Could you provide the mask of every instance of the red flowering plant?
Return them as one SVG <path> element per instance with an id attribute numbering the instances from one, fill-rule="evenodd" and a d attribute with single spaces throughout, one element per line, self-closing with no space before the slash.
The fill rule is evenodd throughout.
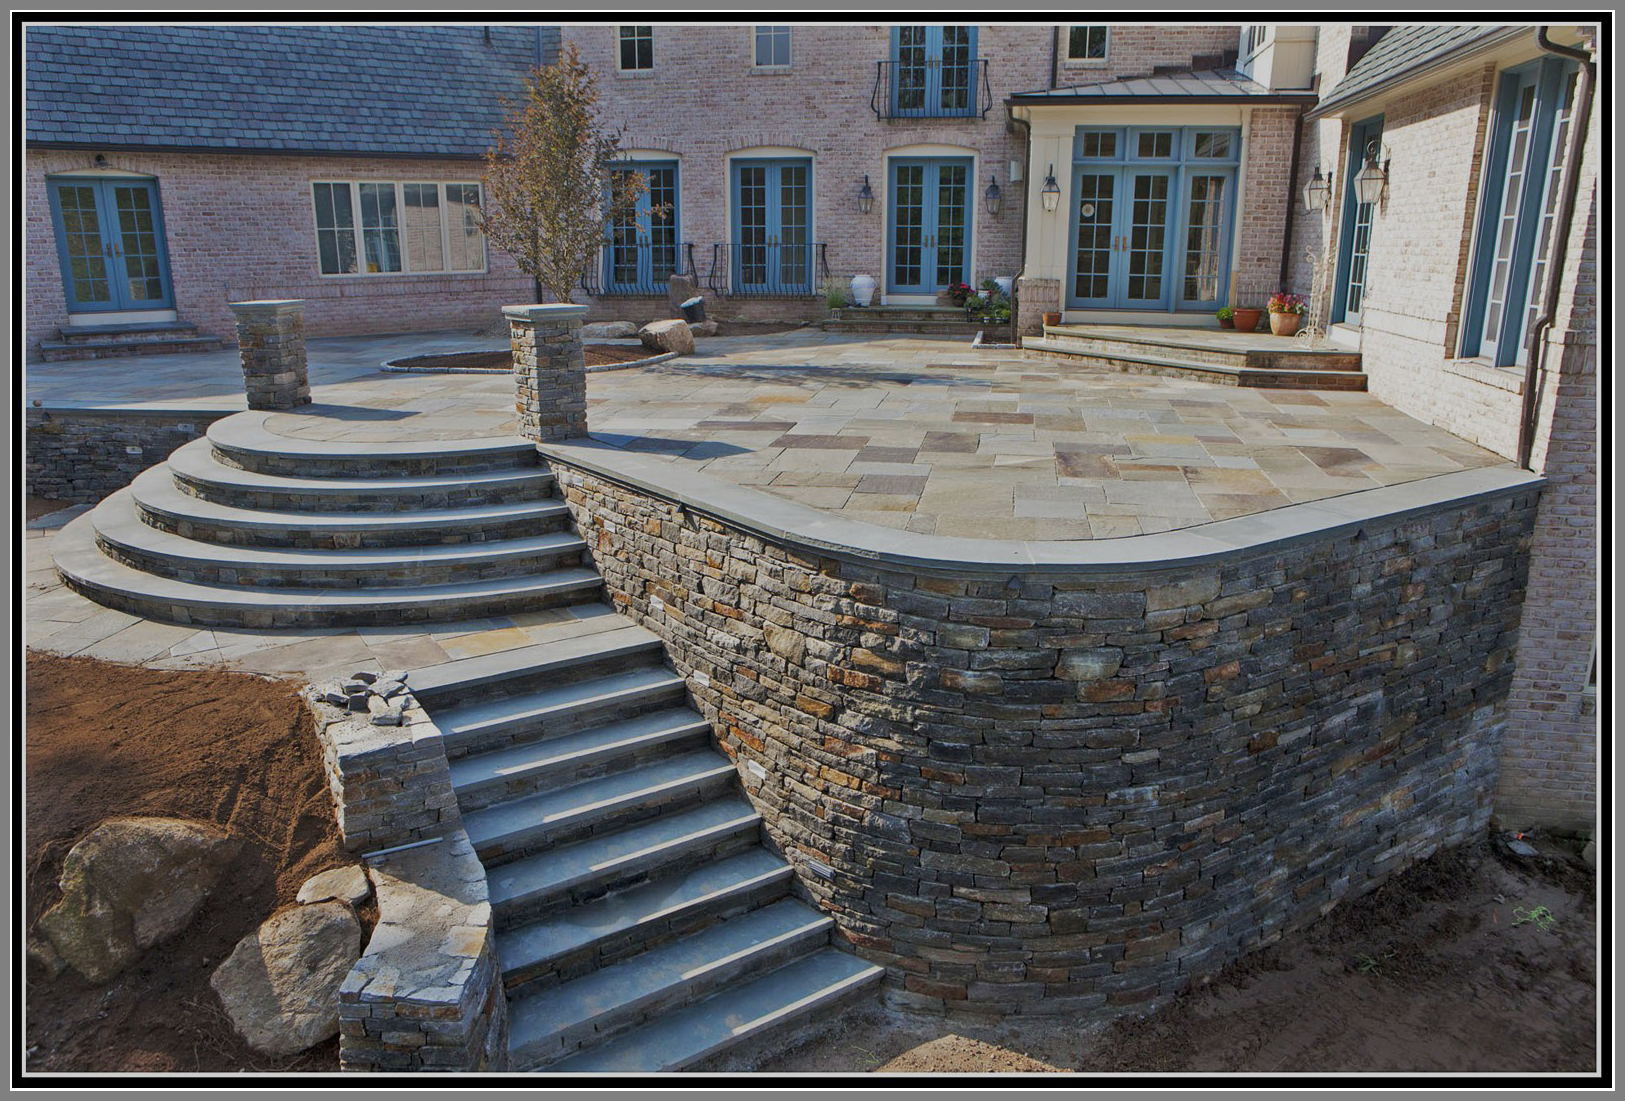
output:
<path id="1" fill-rule="evenodd" d="M 1304 315 L 1308 310 L 1308 301 L 1306 296 L 1277 291 L 1268 301 L 1267 306 L 1269 313 L 1278 313 Z"/>
<path id="2" fill-rule="evenodd" d="M 968 298 L 974 293 L 974 289 L 966 282 L 957 282 L 950 285 L 945 292 L 955 306 L 963 306 Z"/>

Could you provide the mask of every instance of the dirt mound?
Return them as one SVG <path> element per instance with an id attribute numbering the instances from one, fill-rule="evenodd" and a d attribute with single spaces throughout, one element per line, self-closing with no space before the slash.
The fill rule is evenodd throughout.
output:
<path id="1" fill-rule="evenodd" d="M 958 1035 L 949 1035 L 925 1043 L 898 1056 L 876 1069 L 883 1073 L 1054 1073 L 1062 1070 L 1021 1053 L 979 1040 Z"/>
<path id="2" fill-rule="evenodd" d="M 293 685 L 225 672 L 151 670 L 31 652 L 27 659 L 26 794 L 27 928 L 57 900 L 62 860 L 74 843 L 105 818 L 135 814 L 214 822 L 245 842 L 243 852 L 186 931 L 153 949 L 106 986 L 92 986 L 70 971 L 55 980 L 31 973 L 27 993 L 28 1068 L 32 1070 L 336 1070 L 337 1041 L 288 1059 L 272 1061 L 252 1052 L 233 1032 L 207 982 L 238 941 L 280 906 L 293 903 L 299 886 L 312 874 L 355 861 L 341 850 L 312 723 Z"/>

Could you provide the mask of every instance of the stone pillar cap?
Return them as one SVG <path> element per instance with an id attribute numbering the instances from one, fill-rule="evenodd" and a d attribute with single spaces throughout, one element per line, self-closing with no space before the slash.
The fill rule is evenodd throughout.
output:
<path id="1" fill-rule="evenodd" d="M 523 321 L 542 322 L 583 317 L 588 310 L 588 306 L 571 303 L 550 303 L 544 304 L 514 305 L 504 306 L 502 310 L 504 316 L 512 320 Z"/>
<path id="2" fill-rule="evenodd" d="M 230 303 L 230 308 L 235 311 L 264 312 L 279 312 L 301 307 L 306 300 L 300 299 L 290 299 L 288 300 L 260 300 L 234 303 Z"/>

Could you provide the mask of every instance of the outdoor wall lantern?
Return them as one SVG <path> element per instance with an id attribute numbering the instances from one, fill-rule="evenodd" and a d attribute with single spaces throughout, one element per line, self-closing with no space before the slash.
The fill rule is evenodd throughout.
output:
<path id="1" fill-rule="evenodd" d="M 1304 204 L 1308 210 L 1318 212 L 1324 212 L 1330 208 L 1333 189 L 1332 182 L 1333 174 L 1329 172 L 1323 175 L 1317 164 L 1313 178 L 1305 184 L 1303 191 Z"/>
<path id="2" fill-rule="evenodd" d="M 871 211 L 874 201 L 874 194 L 871 188 L 868 175 L 865 174 L 863 184 L 858 194 L 857 200 L 860 213 L 867 214 Z"/>
<path id="3" fill-rule="evenodd" d="M 990 174 L 990 183 L 985 192 L 985 201 L 989 216 L 998 217 L 1002 209 L 1002 191 L 997 183 L 996 178 Z"/>
<path id="4" fill-rule="evenodd" d="M 1046 212 L 1053 212 L 1057 209 L 1060 198 L 1060 190 L 1053 172 L 1053 164 L 1051 164 L 1041 191 L 1041 201 Z"/>
<path id="5" fill-rule="evenodd" d="M 1392 159 L 1384 157 L 1379 167 L 1378 159 L 1383 153 L 1377 141 L 1373 140 L 1366 145 L 1364 164 L 1355 176 L 1354 182 L 1357 198 L 1361 204 L 1374 205 L 1381 201 L 1388 179 L 1388 169 Z"/>

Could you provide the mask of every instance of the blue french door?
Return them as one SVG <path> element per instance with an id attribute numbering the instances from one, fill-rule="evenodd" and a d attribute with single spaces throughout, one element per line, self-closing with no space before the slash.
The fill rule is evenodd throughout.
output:
<path id="1" fill-rule="evenodd" d="M 604 278 L 607 294 L 632 294 L 665 286 L 669 277 L 679 271 L 678 167 L 676 162 L 642 162 L 613 167 L 611 176 L 622 177 L 641 172 L 646 178 L 647 187 L 637 200 L 635 210 L 618 212 L 608 220 Z"/>
<path id="2" fill-rule="evenodd" d="M 1174 290 L 1172 262 L 1177 208 L 1177 173 L 1170 169 L 1103 168 L 1084 166 L 1074 169 L 1071 244 L 1074 263 L 1067 304 L 1078 308 L 1168 309 Z"/>
<path id="3" fill-rule="evenodd" d="M 739 294 L 812 294 L 811 186 L 813 170 L 809 159 L 745 159 L 732 162 L 732 266 L 734 290 Z"/>
<path id="4" fill-rule="evenodd" d="M 64 177 L 48 180 L 51 208 L 68 311 L 73 312 L 101 312 L 173 308 L 174 302 L 156 181 L 81 177 Z"/>
<path id="5" fill-rule="evenodd" d="M 968 25 L 907 25 L 893 27 L 894 78 L 891 83 L 892 117 L 954 117 L 971 114 L 977 101 L 976 27 Z"/>
<path id="6" fill-rule="evenodd" d="M 1378 118 L 1356 125 L 1351 132 L 1348 163 L 1344 175 L 1345 196 L 1343 205 L 1341 239 L 1347 244 L 1339 250 L 1332 320 L 1352 326 L 1360 325 L 1369 276 L 1369 255 L 1375 212 L 1374 204 L 1359 202 L 1354 180 L 1364 163 L 1366 146 L 1372 142 L 1381 142 L 1382 120 Z"/>
<path id="7" fill-rule="evenodd" d="M 887 286 L 888 293 L 933 294 L 956 282 L 968 282 L 971 235 L 970 202 L 971 158 L 894 158 L 890 163 Z"/>

